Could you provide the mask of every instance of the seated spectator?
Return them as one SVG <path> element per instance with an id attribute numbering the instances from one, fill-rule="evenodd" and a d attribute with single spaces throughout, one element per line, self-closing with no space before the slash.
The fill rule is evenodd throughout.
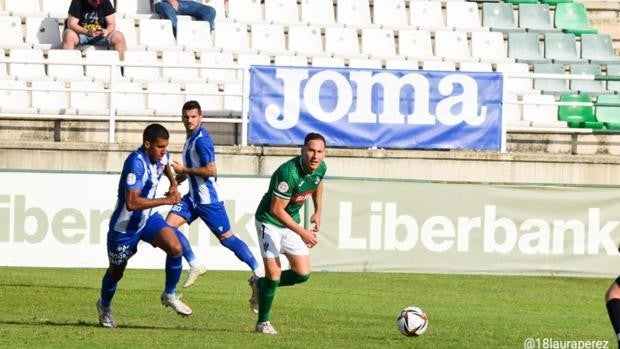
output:
<path id="1" fill-rule="evenodd" d="M 120 59 L 123 60 L 126 49 L 126 44 L 124 36 L 121 32 L 116 31 L 115 14 L 115 10 L 110 0 L 72 0 L 68 12 L 68 17 L 65 21 L 65 28 L 63 33 L 62 44 L 63 49 L 73 49 L 79 45 L 91 45 L 111 47 L 119 52 Z"/>
<path id="2" fill-rule="evenodd" d="M 216 10 L 212 7 L 193 0 L 154 0 L 156 1 L 150 0 L 152 10 L 163 18 L 168 19 L 172 22 L 173 31 L 176 38 L 177 22 L 177 15 L 187 15 L 196 18 L 197 20 L 208 21 L 210 25 L 211 30 L 214 30 L 216 13 Z"/>

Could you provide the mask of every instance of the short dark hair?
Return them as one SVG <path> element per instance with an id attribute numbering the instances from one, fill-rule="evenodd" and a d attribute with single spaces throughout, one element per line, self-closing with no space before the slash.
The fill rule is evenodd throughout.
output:
<path id="1" fill-rule="evenodd" d="M 312 140 L 321 140 L 326 146 L 326 142 L 324 136 L 318 133 L 311 132 L 307 134 L 304 140 L 304 145 L 306 145 Z"/>
<path id="2" fill-rule="evenodd" d="M 200 106 L 199 102 L 198 102 L 194 100 L 190 100 L 186 102 L 185 102 L 182 108 L 182 111 L 184 111 L 196 109 L 198 110 L 199 114 L 202 114 L 201 106 Z"/>
<path id="3" fill-rule="evenodd" d="M 143 136 L 143 142 L 148 141 L 152 143 L 159 139 L 169 139 L 169 132 L 165 127 L 160 124 L 150 124 L 144 129 Z"/>

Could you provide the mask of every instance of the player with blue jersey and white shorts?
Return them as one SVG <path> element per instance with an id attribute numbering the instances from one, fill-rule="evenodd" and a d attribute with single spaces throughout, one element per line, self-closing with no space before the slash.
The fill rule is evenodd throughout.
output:
<path id="1" fill-rule="evenodd" d="M 112 312 L 111 303 L 119 281 L 122 277 L 128 261 L 137 251 L 137 247 L 140 240 L 147 242 L 165 251 L 167 255 L 165 266 L 166 277 L 164 291 L 161 296 L 161 303 L 172 308 L 179 314 L 186 316 L 192 314 L 191 308 L 181 301 L 175 292 L 182 270 L 182 246 L 178 238 L 181 233 L 175 228 L 166 223 L 162 215 L 152 209 L 164 205 L 173 205 L 180 202 L 180 194 L 177 189 L 177 184 L 169 164 L 169 155 L 167 151 L 169 132 L 160 124 L 151 124 L 144 129 L 142 146 L 130 154 L 125 161 L 119 182 L 117 203 L 110 220 L 107 243 L 109 266 L 102 280 L 101 294 L 97 304 L 100 326 L 114 328 L 116 324 Z M 165 197 L 155 198 L 157 187 L 163 173 L 172 183 Z"/>
<path id="2" fill-rule="evenodd" d="M 284 163 L 272 174 L 268 190 L 260 202 L 255 214 L 255 222 L 265 270 L 265 277 L 259 278 L 255 283 L 258 290 L 258 317 L 256 325 L 256 332 L 266 334 L 277 334 L 270 321 L 270 312 L 277 287 L 289 286 L 308 281 L 311 272 L 309 250 L 318 243 L 317 236 L 320 226 L 322 207 L 323 179 L 326 173 L 325 154 L 325 138 L 317 133 L 310 133 L 306 135 L 300 155 L 293 158 Z M 309 219 L 313 226 L 310 231 L 301 226 L 300 210 L 311 196 L 314 206 L 314 212 Z M 289 261 L 290 269 L 281 271 L 280 254 L 284 254 Z"/>
<path id="3" fill-rule="evenodd" d="M 173 206 L 166 219 L 170 225 L 177 227 L 201 218 L 211 231 L 219 240 L 221 244 L 233 252 L 237 258 L 247 264 L 252 271 L 249 281 L 250 285 L 254 285 L 253 281 L 256 277 L 256 271 L 259 267 L 259 263 L 254 257 L 246 244 L 233 233 L 223 202 L 219 198 L 217 190 L 217 170 L 215 162 L 215 152 L 213 142 L 207 130 L 202 124 L 202 112 L 200 104 L 196 101 L 187 101 L 182 108 L 182 121 L 186 130 L 187 138 L 183 148 L 183 163 L 172 162 L 171 166 L 177 174 L 177 179 L 179 183 L 186 179 L 189 183 L 189 192 L 184 196 L 179 204 Z M 190 268 L 187 281 L 182 285 L 186 287 L 192 284 L 200 274 L 204 274 L 207 270 L 197 260 L 186 237 L 181 235 L 184 256 L 188 261 Z"/>

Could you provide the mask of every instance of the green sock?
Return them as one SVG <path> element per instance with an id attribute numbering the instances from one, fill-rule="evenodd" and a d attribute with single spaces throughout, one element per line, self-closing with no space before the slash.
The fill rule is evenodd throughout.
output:
<path id="1" fill-rule="evenodd" d="M 275 292 L 281 280 L 272 280 L 262 277 L 258 280 L 259 296 L 259 307 L 258 322 L 264 322 L 270 320 L 270 312 L 273 301 L 275 296 Z"/>
<path id="2" fill-rule="evenodd" d="M 286 270 L 281 273 L 281 279 L 279 285 L 280 286 L 288 286 L 293 285 L 298 283 L 302 283 L 308 280 L 310 276 L 309 274 L 305 275 L 301 275 L 290 269 Z"/>

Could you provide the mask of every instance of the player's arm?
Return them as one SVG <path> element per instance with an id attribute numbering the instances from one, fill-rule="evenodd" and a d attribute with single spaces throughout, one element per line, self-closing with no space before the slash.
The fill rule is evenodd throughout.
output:
<path id="1" fill-rule="evenodd" d="M 127 189 L 125 192 L 126 209 L 130 211 L 134 211 L 148 209 L 164 205 L 172 205 L 177 204 L 180 200 L 180 193 L 177 191 L 176 193 L 172 193 L 168 196 L 153 199 L 145 198 L 140 195 L 141 190 L 137 189 Z"/>
<path id="2" fill-rule="evenodd" d="M 288 199 L 282 198 L 276 195 L 272 195 L 272 199 L 270 209 L 270 214 L 280 221 L 283 225 L 292 231 L 298 234 L 306 244 L 308 247 L 312 247 L 317 244 L 317 240 L 314 232 L 305 229 L 294 221 L 292 217 L 287 213 L 285 209 L 288 204 L 290 200 Z"/>
<path id="3" fill-rule="evenodd" d="M 170 195 L 171 193 L 178 192 L 178 183 L 176 178 L 170 166 L 171 165 L 166 165 L 164 169 L 164 175 L 168 178 L 170 185 L 167 195 Z"/>
<path id="4" fill-rule="evenodd" d="M 322 210 L 322 204 L 323 186 L 323 182 L 321 181 L 312 195 L 314 208 L 314 212 L 311 217 L 310 221 L 314 225 L 313 230 L 317 233 L 320 229 L 321 218 Z"/>
<path id="5" fill-rule="evenodd" d="M 182 164 L 174 161 L 171 164 L 172 167 L 178 175 L 188 175 L 206 177 L 213 177 L 217 176 L 217 171 L 216 167 L 215 162 L 210 162 L 203 166 L 199 167 L 186 167 Z"/>

